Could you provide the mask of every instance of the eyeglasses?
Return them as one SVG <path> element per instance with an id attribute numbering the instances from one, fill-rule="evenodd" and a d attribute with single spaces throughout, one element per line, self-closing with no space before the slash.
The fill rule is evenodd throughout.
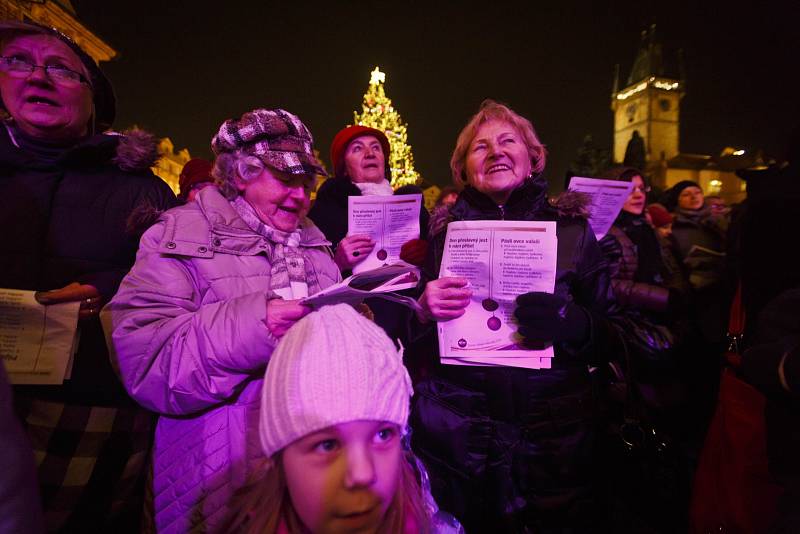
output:
<path id="1" fill-rule="evenodd" d="M 632 192 L 637 192 L 648 193 L 652 190 L 650 186 L 635 186 L 632 190 Z"/>
<path id="2" fill-rule="evenodd" d="M 77 85 L 82 83 L 91 87 L 90 81 L 82 74 L 69 68 L 57 65 L 36 65 L 24 59 L 17 56 L 5 57 L 7 56 L 0 56 L 0 69 L 10 76 L 17 78 L 26 78 L 31 75 L 34 69 L 40 68 L 43 69 L 48 77 L 55 82 L 62 85 Z"/>

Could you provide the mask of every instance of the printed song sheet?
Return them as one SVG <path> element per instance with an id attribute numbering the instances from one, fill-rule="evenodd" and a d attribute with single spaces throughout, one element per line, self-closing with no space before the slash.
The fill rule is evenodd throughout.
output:
<path id="1" fill-rule="evenodd" d="M 537 369 L 549 368 L 553 354 L 552 346 L 529 347 L 522 346 L 513 317 L 516 296 L 531 291 L 552 293 L 555 285 L 557 250 L 556 222 L 494 221 L 466 221 L 450 223 L 447 230 L 444 253 L 439 276 L 459 276 L 469 280 L 473 295 L 464 315 L 454 320 L 438 323 L 439 344 L 442 363 L 458 365 L 493 365 L 523 367 Z"/>
<path id="2" fill-rule="evenodd" d="M 45 306 L 38 303 L 34 297 L 34 292 L 10 289 L 0 289 L 0 355 L 5 366 L 11 382 L 15 384 L 61 384 L 68 374 L 77 341 L 77 326 L 79 302 L 56 304 Z"/>
<path id="3" fill-rule="evenodd" d="M 631 192 L 633 187 L 632 182 L 580 177 L 571 177 L 568 189 L 588 194 L 591 198 L 590 214 L 589 221 L 597 239 L 601 239 L 609 230 Z"/>
<path id="4" fill-rule="evenodd" d="M 348 196 L 348 235 L 362 234 L 369 235 L 376 243 L 369 256 L 353 268 L 353 273 L 359 273 L 399 261 L 401 246 L 409 240 L 420 238 L 419 218 L 421 205 L 421 194 L 411 195 L 379 196 Z"/>

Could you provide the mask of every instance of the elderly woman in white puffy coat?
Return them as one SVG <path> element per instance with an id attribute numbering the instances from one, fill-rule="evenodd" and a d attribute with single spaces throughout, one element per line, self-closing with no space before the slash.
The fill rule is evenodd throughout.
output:
<path id="1" fill-rule="evenodd" d="M 211 143 L 217 156 L 214 171 L 221 188 L 204 188 L 195 202 L 169 211 L 143 236 L 135 265 L 102 315 L 113 361 L 130 396 L 159 415 L 153 454 L 153 499 L 156 529 L 161 532 L 220 531 L 232 493 L 246 482 L 246 475 L 263 456 L 257 432 L 260 392 L 265 368 L 276 343 L 286 330 L 310 310 L 299 300 L 341 280 L 324 235 L 306 218 L 316 175 L 324 173 L 313 153 L 311 135 L 299 118 L 285 111 L 259 109 L 224 123 Z"/>

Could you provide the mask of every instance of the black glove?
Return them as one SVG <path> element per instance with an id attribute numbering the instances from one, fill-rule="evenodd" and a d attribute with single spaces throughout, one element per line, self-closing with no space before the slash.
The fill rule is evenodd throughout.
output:
<path id="1" fill-rule="evenodd" d="M 612 234 L 607 234 L 598 241 L 598 244 L 611 272 L 611 277 L 615 278 L 618 273 L 620 260 L 622 258 L 623 252 L 620 242 Z"/>
<path id="2" fill-rule="evenodd" d="M 540 292 L 530 292 L 517 297 L 514 315 L 519 325 L 518 333 L 528 340 L 537 341 L 568 342 L 575 345 L 581 345 L 588 339 L 590 331 L 590 320 L 588 314 L 581 306 L 574 303 L 571 298 L 558 295 Z"/>

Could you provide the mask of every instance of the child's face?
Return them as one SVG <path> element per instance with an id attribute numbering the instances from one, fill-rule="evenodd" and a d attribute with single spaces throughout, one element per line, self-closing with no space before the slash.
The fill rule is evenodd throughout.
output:
<path id="1" fill-rule="evenodd" d="M 375 532 L 393 499 L 399 483 L 402 457 L 399 426 L 391 423 L 376 421 L 356 421 L 336 425 L 308 435 L 285 447 L 282 458 L 289 492 L 294 509 L 305 526 L 314 534 L 348 532 Z"/>

